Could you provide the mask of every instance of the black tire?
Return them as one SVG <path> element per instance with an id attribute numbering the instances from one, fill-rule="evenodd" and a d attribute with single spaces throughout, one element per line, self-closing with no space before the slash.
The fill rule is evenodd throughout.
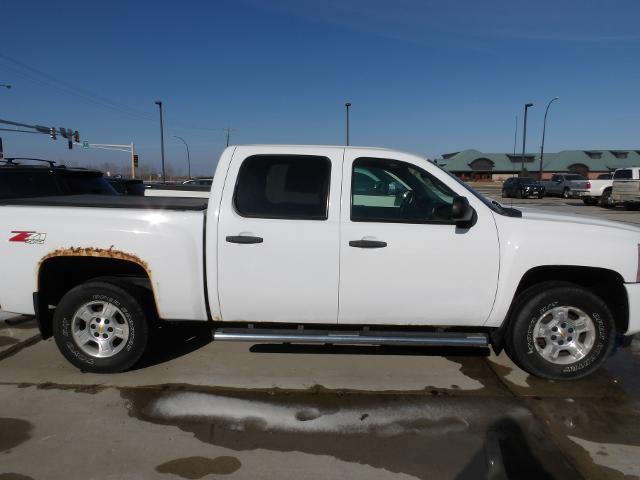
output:
<path id="1" fill-rule="evenodd" d="M 140 290 L 132 286 L 120 285 L 98 281 L 91 281 L 74 288 L 64 295 L 55 310 L 53 321 L 53 334 L 58 348 L 68 361 L 83 371 L 98 373 L 112 373 L 124 371 L 132 367 L 139 360 L 146 350 L 149 336 L 148 317 L 143 306 L 143 299 L 134 297 L 131 293 L 139 294 Z M 114 339 L 114 343 L 120 340 L 124 345 L 117 344 L 118 351 L 111 356 L 101 357 L 97 356 L 97 349 L 98 341 L 95 341 L 96 356 L 86 351 L 87 344 L 83 350 L 72 333 L 72 323 L 77 312 L 84 306 L 92 302 L 107 302 L 116 307 L 119 311 L 116 316 L 118 322 L 128 329 L 126 340 Z M 89 329 L 89 325 L 85 323 L 84 327 L 90 332 L 98 332 Z"/>
<path id="2" fill-rule="evenodd" d="M 603 193 L 600 198 L 600 206 L 604 208 L 610 208 L 613 206 L 611 200 L 611 191 L 612 190 L 608 189 L 603 192 Z"/>
<path id="3" fill-rule="evenodd" d="M 544 196 L 544 194 L 538 194 L 537 198 L 540 199 L 542 199 Z"/>
<path id="4" fill-rule="evenodd" d="M 516 300 L 505 340 L 505 350 L 509 356 L 520 368 L 537 377 L 556 380 L 569 380 L 581 378 L 589 375 L 599 368 L 609 356 L 615 342 L 615 326 L 610 310 L 601 299 L 590 291 L 570 282 L 543 282 L 522 293 Z M 584 358 L 571 363 L 559 364 L 546 359 L 538 351 L 533 334 L 534 328 L 539 319 L 552 309 L 559 306 L 568 306 L 582 310 L 590 317 L 595 331 L 593 345 Z"/>
<path id="5" fill-rule="evenodd" d="M 568 188 L 564 188 L 562 195 L 563 198 L 568 199 L 570 198 L 570 189 Z"/>
<path id="6" fill-rule="evenodd" d="M 522 192 L 518 189 L 517 189 L 515 194 L 515 198 L 519 198 L 518 199 L 522 198 Z"/>

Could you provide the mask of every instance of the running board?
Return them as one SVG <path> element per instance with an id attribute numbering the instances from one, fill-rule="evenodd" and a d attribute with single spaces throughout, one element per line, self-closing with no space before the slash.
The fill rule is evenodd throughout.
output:
<path id="1" fill-rule="evenodd" d="M 279 343 L 328 344 L 411 346 L 485 347 L 489 346 L 489 337 L 486 333 L 429 332 L 367 331 L 346 331 L 291 329 L 232 328 L 214 329 L 214 341 L 223 341 L 266 343 L 272 342 Z"/>

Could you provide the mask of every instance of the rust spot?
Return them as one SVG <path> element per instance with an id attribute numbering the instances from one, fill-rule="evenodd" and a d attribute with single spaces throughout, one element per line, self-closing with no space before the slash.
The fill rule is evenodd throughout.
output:
<path id="1" fill-rule="evenodd" d="M 156 306 L 159 305 L 156 289 L 152 279 L 151 271 L 147 263 L 135 255 L 124 252 L 119 250 L 115 250 L 112 244 L 109 249 L 89 247 L 73 247 L 57 249 L 42 257 L 38 264 L 38 271 L 47 260 L 60 257 L 83 257 L 106 258 L 126 261 L 134 263 L 142 267 L 145 271 L 149 279 Z"/>
<path id="2" fill-rule="evenodd" d="M 92 257 L 116 259 L 135 263 L 142 266 L 151 279 L 151 272 L 146 262 L 134 255 L 117 250 L 113 250 L 113 244 L 109 249 L 105 249 L 90 247 L 79 247 L 61 248 L 51 252 L 43 257 L 42 258 L 39 263 L 39 267 L 47 260 L 51 258 L 72 256 L 77 257 Z"/>

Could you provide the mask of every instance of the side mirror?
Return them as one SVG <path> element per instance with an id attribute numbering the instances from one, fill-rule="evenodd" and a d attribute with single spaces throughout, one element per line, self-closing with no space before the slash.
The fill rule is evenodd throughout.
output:
<path id="1" fill-rule="evenodd" d="M 467 198 L 463 196 L 456 196 L 453 200 L 451 212 L 451 219 L 455 222 L 456 226 L 464 228 L 470 228 L 475 222 L 475 211 L 469 203 Z"/>

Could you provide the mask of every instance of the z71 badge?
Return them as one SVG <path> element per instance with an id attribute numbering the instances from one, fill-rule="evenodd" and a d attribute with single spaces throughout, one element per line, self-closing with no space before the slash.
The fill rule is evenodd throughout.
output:
<path id="1" fill-rule="evenodd" d="M 47 233 L 41 233 L 33 231 L 11 231 L 12 237 L 8 240 L 11 242 L 18 242 L 30 244 L 44 244 L 46 237 Z"/>

